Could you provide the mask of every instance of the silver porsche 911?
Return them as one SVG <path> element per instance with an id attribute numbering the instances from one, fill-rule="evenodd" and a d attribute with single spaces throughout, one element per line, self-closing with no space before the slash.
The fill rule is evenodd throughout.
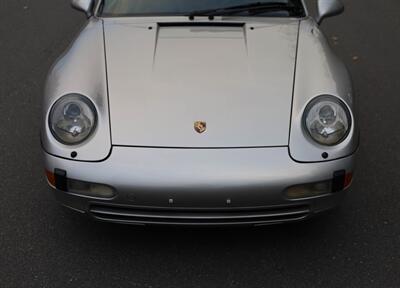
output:
<path id="1" fill-rule="evenodd" d="M 262 225 L 302 220 L 338 204 L 351 184 L 358 141 L 357 121 L 354 111 L 352 84 L 346 67 L 333 53 L 318 26 L 324 18 L 341 13 L 344 8 L 339 0 L 319 0 L 317 19 L 310 17 L 303 0 L 267 0 L 263 1 L 241 0 L 72 0 L 72 6 L 88 15 L 87 23 L 73 43 L 52 67 L 47 79 L 43 104 L 42 144 L 48 183 L 54 190 L 57 199 L 65 206 L 103 221 L 134 224 L 215 225 Z"/>

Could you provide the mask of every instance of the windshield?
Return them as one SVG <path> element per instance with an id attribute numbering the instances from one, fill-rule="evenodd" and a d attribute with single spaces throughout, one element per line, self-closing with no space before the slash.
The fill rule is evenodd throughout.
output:
<path id="1" fill-rule="evenodd" d="M 301 0 L 268 0 L 264 1 L 244 0 L 103 0 L 99 12 L 102 17 L 148 16 L 167 16 L 196 15 L 196 12 L 203 11 L 214 12 L 213 15 L 257 16 L 280 17 L 300 17 L 304 16 L 304 10 Z M 229 9 L 230 7 L 243 7 L 240 9 Z M 271 9 L 267 9 L 270 3 Z"/>

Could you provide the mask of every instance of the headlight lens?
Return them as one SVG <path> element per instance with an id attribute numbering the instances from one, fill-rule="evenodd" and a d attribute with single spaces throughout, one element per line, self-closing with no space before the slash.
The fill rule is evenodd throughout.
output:
<path id="1" fill-rule="evenodd" d="M 304 115 L 304 124 L 306 129 L 313 140 L 320 144 L 330 146 L 336 145 L 343 141 L 347 136 L 350 130 L 351 124 L 351 117 L 348 109 L 344 103 L 338 98 L 331 96 L 320 96 L 311 101 L 306 108 Z"/>
<path id="2" fill-rule="evenodd" d="M 58 141 L 64 144 L 71 145 L 79 144 L 87 139 L 95 129 L 97 120 L 97 112 L 92 102 L 85 96 L 77 94 L 69 94 L 60 98 L 52 107 L 49 117 L 49 124 L 51 132 Z"/>

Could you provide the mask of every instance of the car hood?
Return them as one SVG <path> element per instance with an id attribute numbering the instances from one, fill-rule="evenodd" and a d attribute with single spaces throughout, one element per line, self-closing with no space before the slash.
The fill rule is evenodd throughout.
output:
<path id="1" fill-rule="evenodd" d="M 191 147 L 196 148 L 282 146 L 288 145 L 299 21 L 278 19 L 272 19 L 249 23 L 233 22 L 189 22 L 183 21 L 166 22 L 164 17 L 161 21 L 122 19 L 104 19 L 104 25 L 112 142 L 115 145 L 165 147 Z M 196 121 L 206 122 L 206 131 L 202 133 L 195 132 L 194 125 Z"/>

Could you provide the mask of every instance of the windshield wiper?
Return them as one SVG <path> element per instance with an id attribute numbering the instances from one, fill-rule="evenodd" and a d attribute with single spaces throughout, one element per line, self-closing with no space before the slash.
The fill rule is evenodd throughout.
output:
<path id="1" fill-rule="evenodd" d="M 247 4 L 232 6 L 210 9 L 193 11 L 188 14 L 189 17 L 200 16 L 217 16 L 230 15 L 242 12 L 248 12 L 251 14 L 255 14 L 267 12 L 272 11 L 287 11 L 294 14 L 299 15 L 303 15 L 303 10 L 301 7 L 290 5 L 280 2 L 253 2 Z"/>

